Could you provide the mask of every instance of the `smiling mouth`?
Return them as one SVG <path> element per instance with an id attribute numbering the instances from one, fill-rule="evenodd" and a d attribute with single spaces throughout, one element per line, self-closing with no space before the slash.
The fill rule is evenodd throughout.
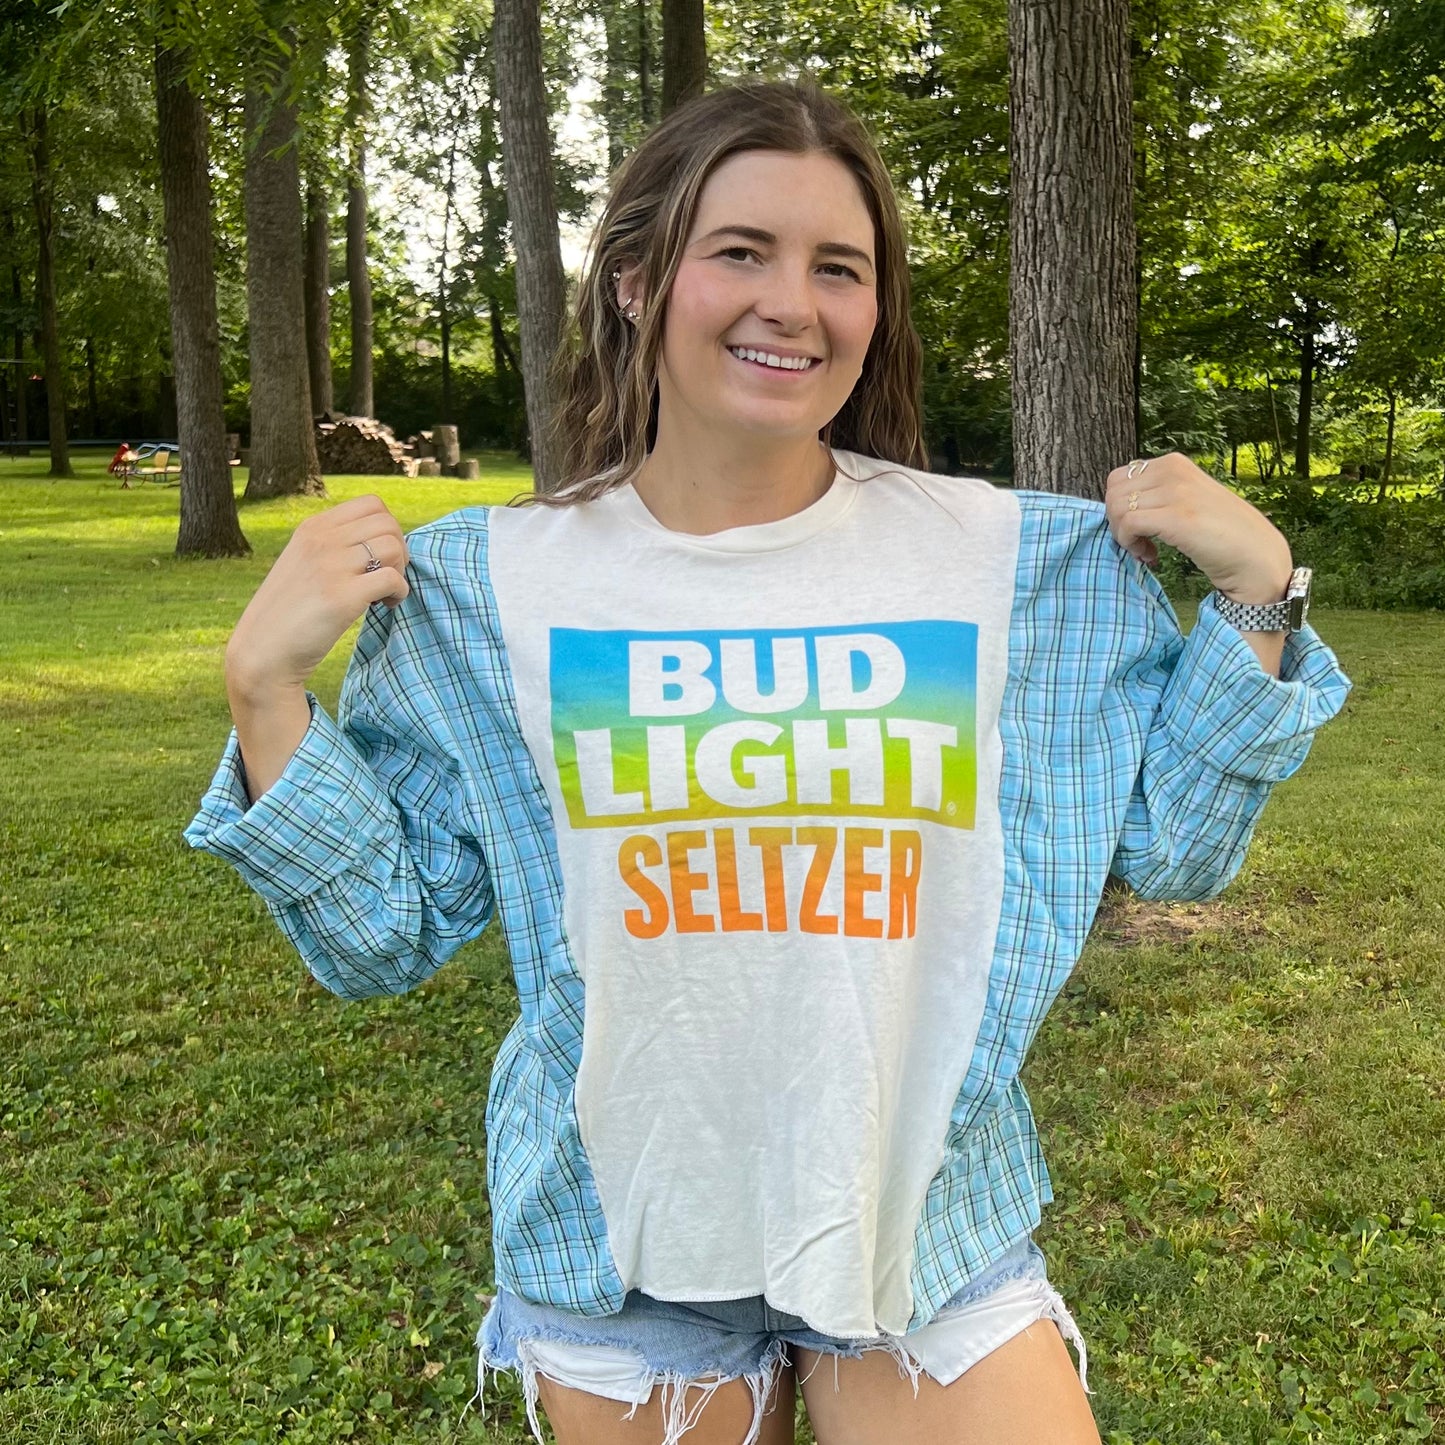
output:
<path id="1" fill-rule="evenodd" d="M 728 346 L 727 351 L 740 361 L 765 369 L 790 372 L 804 372 L 815 368 L 822 363 L 820 358 L 803 356 L 786 356 L 755 348 Z"/>

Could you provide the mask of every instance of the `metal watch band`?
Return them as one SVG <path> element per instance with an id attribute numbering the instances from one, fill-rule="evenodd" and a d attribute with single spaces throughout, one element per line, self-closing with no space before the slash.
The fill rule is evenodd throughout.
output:
<path id="1" fill-rule="evenodd" d="M 1297 632 L 1303 627 L 1307 611 L 1312 571 L 1307 568 L 1296 568 L 1292 573 L 1286 597 L 1280 601 L 1264 604 L 1248 604 L 1235 602 L 1216 590 L 1213 594 L 1217 611 L 1222 618 L 1240 631 L 1280 631 Z"/>

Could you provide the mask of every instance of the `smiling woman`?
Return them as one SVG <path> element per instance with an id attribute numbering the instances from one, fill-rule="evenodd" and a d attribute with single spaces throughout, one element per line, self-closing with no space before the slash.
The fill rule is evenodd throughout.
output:
<path id="1" fill-rule="evenodd" d="M 1111 871 L 1146 897 L 1210 898 L 1234 877 L 1272 784 L 1293 772 L 1350 684 L 1306 625 L 1273 640 L 1279 676 L 1211 603 L 1186 641 L 1147 564 L 1147 539 L 1185 521 L 1213 579 L 1265 613 L 1288 552 L 1267 521 L 1176 457 L 1118 470 L 1104 504 L 923 471 L 916 338 L 898 206 L 875 147 L 845 107 L 808 85 L 724 89 L 676 110 L 619 170 L 581 285 L 563 426 L 570 481 L 543 506 L 464 509 L 406 535 L 378 498 L 354 499 L 304 523 L 241 619 L 227 655 L 237 729 L 189 837 L 242 869 L 325 986 L 348 997 L 415 988 L 501 912 L 521 1010 L 496 1059 L 487 1103 L 488 1181 L 498 1290 L 478 1333 L 480 1371 L 517 1371 L 539 1441 L 539 1402 L 564 1445 L 785 1445 L 800 1387 L 818 1445 L 1096 1445 L 1083 1340 L 1031 1237 L 1052 1194 L 1019 1069 L 1074 964 Z M 336 726 L 302 685 L 368 601 Z"/>

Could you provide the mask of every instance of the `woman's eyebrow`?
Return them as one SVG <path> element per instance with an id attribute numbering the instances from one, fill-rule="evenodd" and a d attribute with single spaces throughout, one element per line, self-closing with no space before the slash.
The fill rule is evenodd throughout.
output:
<path id="1" fill-rule="evenodd" d="M 726 225 L 717 228 L 700 238 L 695 244 L 707 244 L 726 236 L 732 236 L 766 245 L 776 244 L 777 236 L 761 228 L 742 225 Z M 815 249 L 817 254 L 847 257 L 861 262 L 871 267 L 873 263 L 871 256 L 864 250 L 842 242 L 822 242 Z"/>

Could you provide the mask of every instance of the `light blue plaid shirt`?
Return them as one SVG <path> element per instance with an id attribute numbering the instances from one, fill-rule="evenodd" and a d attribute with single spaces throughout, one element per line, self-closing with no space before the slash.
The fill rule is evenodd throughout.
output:
<path id="1" fill-rule="evenodd" d="M 488 1177 L 498 1285 L 524 1297 L 592 1316 L 618 1312 L 625 1296 L 572 1104 L 582 1041 L 584 991 L 562 927 L 562 889 L 550 804 L 522 735 L 488 572 L 488 509 L 466 508 L 409 534 L 411 595 L 396 609 L 370 608 L 341 691 L 338 726 L 311 696 L 312 724 L 278 782 L 249 807 L 234 730 L 186 840 L 228 861 L 264 900 L 319 982 L 347 999 L 415 989 L 501 910 L 522 1010 L 496 1056 L 487 1107 Z M 1187 640 L 1155 577 L 1111 538 L 1101 503 L 1020 490 L 1021 532 L 1001 719 L 1005 891 L 982 1024 L 914 1240 L 913 1329 L 1036 1224 L 1052 1192 L 1019 1069 L 1045 1014 L 1077 960 L 1111 870 L 1147 899 L 1207 899 L 1236 876 L 1271 787 L 1300 768 L 1316 727 L 1340 710 L 1351 684 L 1312 627 L 1288 637 L 1280 680 L 1268 676 L 1243 638 L 1205 601 Z"/>

